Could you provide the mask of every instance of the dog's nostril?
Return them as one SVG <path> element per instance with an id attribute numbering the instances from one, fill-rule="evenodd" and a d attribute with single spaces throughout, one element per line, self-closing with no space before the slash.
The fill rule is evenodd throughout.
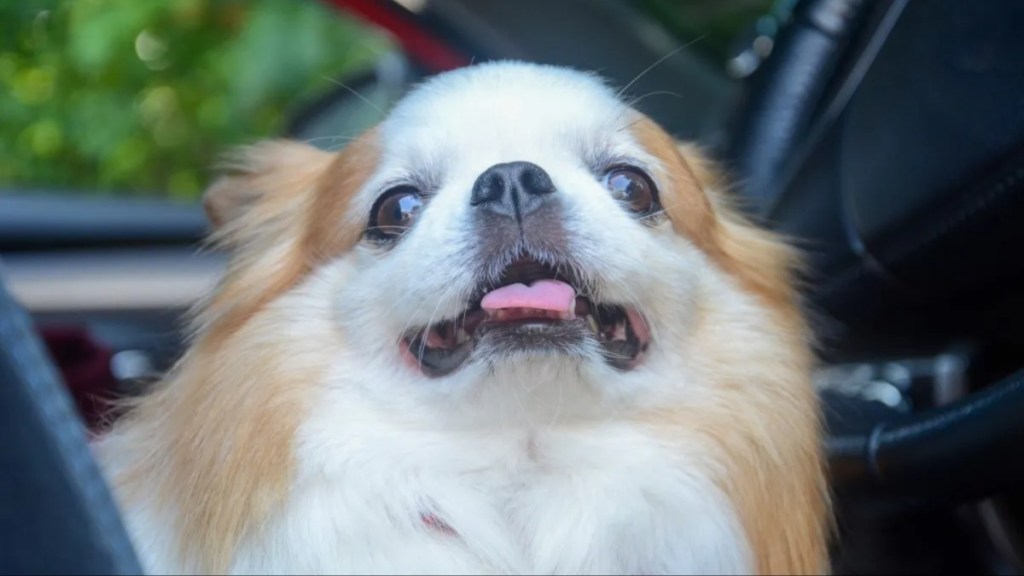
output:
<path id="1" fill-rule="evenodd" d="M 507 191 L 508 185 L 504 174 L 497 172 L 486 171 L 477 181 L 473 190 L 473 196 L 471 202 L 474 205 L 490 202 L 501 202 Z"/>
<path id="2" fill-rule="evenodd" d="M 471 205 L 481 207 L 493 212 L 513 217 L 520 218 L 536 209 L 542 204 L 540 197 L 554 193 L 556 189 L 549 175 L 539 166 L 533 163 L 520 161 L 494 165 L 482 173 L 477 179 L 473 187 L 470 201 Z"/>
<path id="3" fill-rule="evenodd" d="M 547 173 L 538 166 L 528 163 L 522 163 L 527 165 L 519 175 L 519 182 L 523 191 L 529 194 L 538 195 L 554 193 L 555 189 L 554 185 Z"/>

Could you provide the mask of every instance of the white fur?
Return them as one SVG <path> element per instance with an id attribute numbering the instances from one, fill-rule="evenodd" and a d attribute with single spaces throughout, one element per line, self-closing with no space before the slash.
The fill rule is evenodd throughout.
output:
<path id="1" fill-rule="evenodd" d="M 707 477 L 716 465 L 711 449 L 696 439 L 667 444 L 638 425 L 608 419 L 573 421 L 567 418 L 571 401 L 585 401 L 574 369 L 557 362 L 499 370 L 482 384 L 502 392 L 507 404 L 498 408 L 492 427 L 437 421 L 436 409 L 416 398 L 386 398 L 354 391 L 372 388 L 387 389 L 394 395 L 433 385 L 421 379 L 378 373 L 369 364 L 357 371 L 351 369 L 358 359 L 347 354 L 339 358 L 337 373 L 313 403 L 316 407 L 303 428 L 297 444 L 301 470 L 283 512 L 270 520 L 268 529 L 244 544 L 234 569 L 236 573 L 436 573 L 571 574 L 588 573 L 735 574 L 751 572 L 750 554 L 731 505 Z M 300 297 L 316 301 L 332 290 L 334 270 L 325 270 Z M 329 322 L 304 319 L 301 324 L 311 340 L 331 341 Z M 449 525 L 457 535 L 446 535 L 422 523 L 421 513 L 431 513 Z"/>
<path id="2" fill-rule="evenodd" d="M 330 264 L 270 307 L 279 336 L 310 354 L 331 355 L 331 377 L 317 384 L 295 446 L 299 470 L 285 504 L 241 545 L 231 571 L 235 573 L 701 573 L 751 573 L 752 555 L 733 506 L 712 480 L 720 465 L 715 447 L 698 436 L 666 439 L 629 416 L 642 406 L 711 403 L 715 386 L 685 353 L 697 291 L 706 290 L 752 314 L 734 319 L 740 337 L 757 324 L 757 309 L 694 247 L 663 222 L 645 227 L 612 200 L 589 164 L 604 158 L 627 160 L 648 169 L 659 184 L 665 185 L 658 163 L 631 138 L 628 126 L 637 117 L 594 77 L 557 68 L 498 63 L 458 71 L 427 83 L 397 107 L 382 127 L 381 164 L 356 199 L 351 218 L 362 221 L 376 197 L 392 184 L 409 181 L 432 187 L 434 195 L 416 226 L 391 251 L 364 244 Z M 616 373 L 594 352 L 585 360 L 533 356 L 487 366 L 476 362 L 445 378 L 429 379 L 400 362 L 395 339 L 407 329 L 458 315 L 475 280 L 466 265 L 474 248 L 468 199 L 474 179 L 493 163 L 530 160 L 547 170 L 568 205 L 571 250 L 589 265 L 603 297 L 635 306 L 647 316 L 655 340 L 649 359 L 631 373 Z M 169 532 L 170 512 L 153 502 L 126 511 L 133 536 L 151 572 L 170 573 L 190 568 L 175 561 L 177 537 Z M 425 525 L 422 513 L 433 514 L 453 529 L 452 535 Z"/>

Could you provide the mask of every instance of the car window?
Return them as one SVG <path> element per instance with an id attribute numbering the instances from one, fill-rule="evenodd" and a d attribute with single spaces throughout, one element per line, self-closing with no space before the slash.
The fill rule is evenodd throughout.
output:
<path id="1" fill-rule="evenodd" d="M 0 191 L 43 192 L 101 196 L 152 196 L 196 202 L 218 155 L 230 147 L 287 132 L 292 118 L 306 105 L 338 89 L 338 82 L 376 68 L 395 51 L 388 37 L 334 9 L 327 2 L 278 0 L 170 0 L 158 2 L 114 0 L 20 0 L 0 3 L 0 159 Z M 334 121 L 334 130 L 367 122 L 359 116 L 377 114 L 373 106 L 350 106 L 344 122 Z"/>

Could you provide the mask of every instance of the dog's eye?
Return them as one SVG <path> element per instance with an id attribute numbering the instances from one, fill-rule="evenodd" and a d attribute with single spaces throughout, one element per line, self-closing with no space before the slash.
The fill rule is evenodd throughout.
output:
<path id="1" fill-rule="evenodd" d="M 376 202 L 371 212 L 371 217 L 367 232 L 380 239 L 390 239 L 401 235 L 412 225 L 424 205 L 422 196 L 418 190 L 410 186 L 400 186 L 391 189 L 380 196 Z"/>
<path id="2" fill-rule="evenodd" d="M 637 168 L 620 166 L 610 169 L 605 175 L 603 181 L 605 185 L 612 194 L 613 198 L 621 202 L 633 212 L 642 215 L 654 212 L 658 202 L 655 186 L 648 176 Z"/>

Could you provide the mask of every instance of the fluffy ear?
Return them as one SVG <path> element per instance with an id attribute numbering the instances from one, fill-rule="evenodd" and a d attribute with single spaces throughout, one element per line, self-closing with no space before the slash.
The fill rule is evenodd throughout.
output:
<path id="1" fill-rule="evenodd" d="M 677 142 L 678 151 L 686 162 L 689 169 L 700 185 L 708 193 L 714 195 L 723 195 L 728 188 L 728 182 L 723 171 L 713 162 L 708 154 L 697 144 L 690 142 Z"/>
<path id="2" fill-rule="evenodd" d="M 203 207 L 214 231 L 220 232 L 232 223 L 236 224 L 252 216 L 256 207 L 264 203 L 268 196 L 293 192 L 311 187 L 319 176 L 324 173 L 333 158 L 331 154 L 304 143 L 286 140 L 270 140 L 236 150 L 225 158 L 220 167 L 221 175 L 205 192 L 203 198 Z"/>
<path id="3" fill-rule="evenodd" d="M 728 267 L 757 292 L 775 301 L 792 301 L 798 288 L 803 269 L 802 259 L 792 240 L 757 224 L 747 217 L 739 204 L 740 200 L 731 190 L 728 176 L 700 147 L 692 143 L 679 143 L 678 148 L 691 173 L 711 202 L 716 219 L 714 246 Z"/>
<path id="4" fill-rule="evenodd" d="M 270 140 L 237 150 L 222 163 L 222 176 L 209 187 L 202 201 L 213 230 L 208 242 L 228 253 L 227 267 L 218 287 L 197 310 L 196 325 L 198 329 L 215 325 L 220 329 L 234 330 L 258 309 L 301 280 L 317 264 L 343 253 L 357 243 L 362 233 L 363 221 L 349 215 L 349 202 L 377 166 L 376 134 L 372 130 L 355 139 L 339 152 L 326 152 L 304 143 L 284 140 Z"/>

